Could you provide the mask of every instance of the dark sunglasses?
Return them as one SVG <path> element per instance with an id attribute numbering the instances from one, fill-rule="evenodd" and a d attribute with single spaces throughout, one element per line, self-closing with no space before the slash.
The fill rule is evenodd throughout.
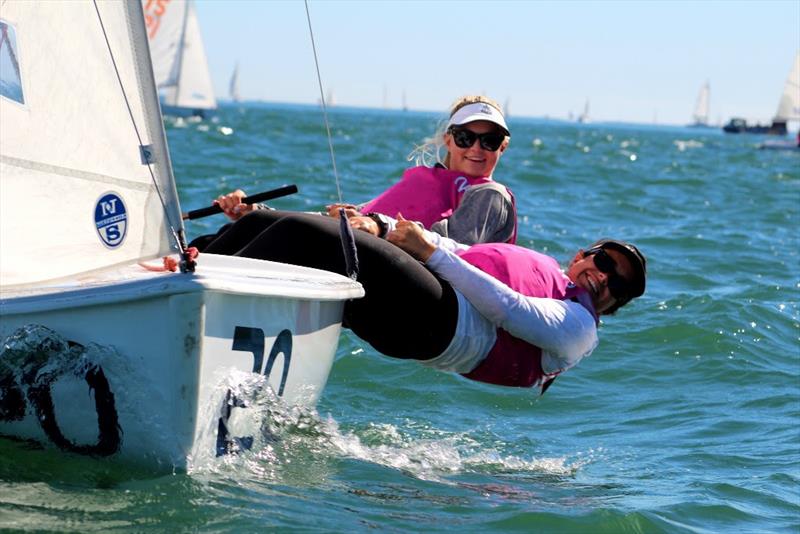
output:
<path id="1" fill-rule="evenodd" d="M 498 132 L 488 132 L 480 134 L 474 132 L 468 129 L 462 128 L 451 127 L 447 130 L 452 136 L 455 143 L 459 148 L 466 149 L 472 147 L 477 138 L 481 147 L 485 150 L 493 152 L 498 150 L 502 144 L 505 138 L 505 134 Z"/>
<path id="2" fill-rule="evenodd" d="M 602 248 L 594 248 L 584 252 L 584 257 L 592 256 L 596 268 L 601 272 L 607 275 L 607 286 L 612 296 L 618 301 L 625 301 L 629 300 L 628 281 L 616 271 L 617 265 L 616 261 Z"/>

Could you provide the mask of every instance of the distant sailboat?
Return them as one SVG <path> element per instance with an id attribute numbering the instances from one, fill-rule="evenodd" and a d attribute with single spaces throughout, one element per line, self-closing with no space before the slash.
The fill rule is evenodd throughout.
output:
<path id="1" fill-rule="evenodd" d="M 238 81 L 238 62 L 234 68 L 229 84 L 229 97 L 232 102 L 240 102 L 241 98 L 240 97 Z"/>
<path id="2" fill-rule="evenodd" d="M 698 95 L 693 116 L 693 122 L 690 127 L 706 128 L 710 128 L 708 121 L 709 116 L 710 94 L 710 87 L 707 81 L 701 88 Z"/>
<path id="3" fill-rule="evenodd" d="M 403 90 L 402 95 L 402 110 L 404 111 L 408 111 L 407 99 L 405 90 Z"/>
<path id="4" fill-rule="evenodd" d="M 590 119 L 589 118 L 589 99 L 587 98 L 584 108 L 583 112 L 578 116 L 577 122 L 582 123 L 588 123 Z"/>
<path id="5" fill-rule="evenodd" d="M 510 107 L 511 99 L 509 96 L 505 101 L 503 107 L 503 114 L 506 119 L 510 117 Z"/>
<path id="6" fill-rule="evenodd" d="M 164 114 L 183 116 L 193 115 L 204 116 L 217 107 L 201 33 L 193 2 L 189 0 L 174 0 L 168 3 L 155 0 L 142 0 L 156 83 L 158 88 Z"/>
<path id="7" fill-rule="evenodd" d="M 779 101 L 778 108 L 770 126 L 763 125 L 750 126 L 743 118 L 733 117 L 722 129 L 727 133 L 751 133 L 775 135 L 783 136 L 787 134 L 787 121 L 800 121 L 800 50 L 795 57 Z"/>
<path id="8" fill-rule="evenodd" d="M 800 51 L 797 51 L 793 64 L 784 86 L 783 92 L 779 100 L 778 108 L 772 123 L 769 133 L 780 135 L 785 135 L 787 132 L 787 121 L 800 121 Z"/>

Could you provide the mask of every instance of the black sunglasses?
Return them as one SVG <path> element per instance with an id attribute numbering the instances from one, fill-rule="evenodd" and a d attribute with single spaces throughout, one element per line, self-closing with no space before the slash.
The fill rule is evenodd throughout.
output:
<path id="1" fill-rule="evenodd" d="M 493 152 L 498 150 L 502 144 L 505 138 L 504 134 L 496 131 L 478 134 L 468 129 L 462 128 L 451 127 L 447 130 L 452 136 L 455 143 L 459 148 L 465 149 L 469 148 L 478 140 L 482 149 Z"/>
<path id="2" fill-rule="evenodd" d="M 629 301 L 628 281 L 616 271 L 617 265 L 616 261 L 601 247 L 584 252 L 584 257 L 593 256 L 593 261 L 597 269 L 601 272 L 607 275 L 607 286 L 612 296 L 618 301 Z"/>

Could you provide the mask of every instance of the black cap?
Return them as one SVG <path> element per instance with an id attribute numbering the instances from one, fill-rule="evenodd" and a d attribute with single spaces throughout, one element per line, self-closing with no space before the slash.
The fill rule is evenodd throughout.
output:
<path id="1" fill-rule="evenodd" d="M 633 272 L 633 278 L 630 282 L 630 298 L 632 299 L 640 296 L 644 293 L 646 282 L 646 259 L 636 246 L 623 241 L 607 238 L 603 238 L 590 245 L 589 249 L 599 248 L 616 250 L 624 255 L 630 262 Z"/>

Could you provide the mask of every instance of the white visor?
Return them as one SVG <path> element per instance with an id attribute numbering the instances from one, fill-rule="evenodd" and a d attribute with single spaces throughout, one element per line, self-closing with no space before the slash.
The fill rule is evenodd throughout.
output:
<path id="1" fill-rule="evenodd" d="M 459 109 L 449 120 L 447 126 L 448 129 L 454 125 L 458 126 L 477 121 L 488 121 L 500 126 L 506 135 L 511 136 L 502 113 L 493 106 L 483 102 L 479 102 L 466 105 Z"/>

